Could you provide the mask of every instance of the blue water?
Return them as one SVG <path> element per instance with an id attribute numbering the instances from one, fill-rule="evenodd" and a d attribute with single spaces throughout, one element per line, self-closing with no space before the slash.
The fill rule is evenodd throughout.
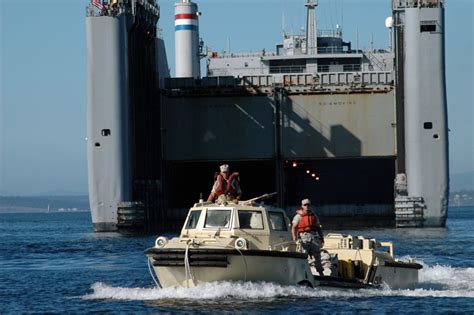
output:
<path id="1" fill-rule="evenodd" d="M 368 290 L 346 290 L 310 289 L 280 286 L 268 283 L 214 283 L 191 289 L 156 289 L 149 274 L 143 250 L 154 244 L 154 236 L 126 236 L 113 233 L 99 234 L 92 233 L 90 213 L 16 214 L 0 214 L 0 313 L 37 312 L 109 312 L 134 313 L 181 312 L 206 313 L 225 312 L 258 313 L 262 312 L 295 313 L 319 312 L 324 313 L 438 313 L 445 312 L 474 314 L 474 207 L 450 208 L 447 229 L 384 229 L 349 231 L 344 232 L 374 237 L 382 241 L 394 240 L 396 257 L 412 258 L 423 264 L 418 288 L 411 290 L 372 289 Z"/>

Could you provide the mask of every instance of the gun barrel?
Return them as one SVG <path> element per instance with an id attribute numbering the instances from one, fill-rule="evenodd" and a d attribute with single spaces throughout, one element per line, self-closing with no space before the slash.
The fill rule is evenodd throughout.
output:
<path id="1" fill-rule="evenodd" d="M 267 193 L 263 195 L 247 200 L 242 203 L 246 204 L 250 203 L 254 201 L 267 199 L 277 194 L 277 192 L 273 192 L 271 193 Z"/>

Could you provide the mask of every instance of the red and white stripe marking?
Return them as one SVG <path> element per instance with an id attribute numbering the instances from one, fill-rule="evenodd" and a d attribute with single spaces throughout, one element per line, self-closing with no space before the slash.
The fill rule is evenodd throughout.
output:
<path id="1" fill-rule="evenodd" d="M 192 25 L 197 26 L 198 24 L 198 16 L 195 14 L 176 14 L 175 17 L 175 26 L 182 25 Z"/>

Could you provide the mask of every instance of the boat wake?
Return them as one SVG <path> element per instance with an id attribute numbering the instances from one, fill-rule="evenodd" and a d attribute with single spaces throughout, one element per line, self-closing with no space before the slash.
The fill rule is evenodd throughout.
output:
<path id="1" fill-rule="evenodd" d="M 285 297 L 292 298 L 307 298 L 316 297 L 320 298 L 331 297 L 342 297 L 349 298 L 358 297 L 365 298 L 369 297 L 390 296 L 421 297 L 474 298 L 474 268 L 457 268 L 439 265 L 431 266 L 424 266 L 419 275 L 419 284 L 417 288 L 412 290 L 392 290 L 387 287 L 380 289 L 364 289 L 356 290 L 320 288 L 312 289 L 294 286 L 285 286 L 269 283 L 229 282 L 207 283 L 194 288 L 167 288 L 163 289 L 153 288 L 132 288 L 114 287 L 101 282 L 95 283 L 91 286 L 93 292 L 82 297 L 84 299 L 140 300 L 145 301 L 176 299 L 195 300 L 218 300 L 222 299 L 253 300 Z"/>

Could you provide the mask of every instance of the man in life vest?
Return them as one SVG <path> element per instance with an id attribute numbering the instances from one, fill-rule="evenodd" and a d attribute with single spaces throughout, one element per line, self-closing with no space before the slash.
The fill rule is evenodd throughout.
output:
<path id="1" fill-rule="evenodd" d="M 322 277 L 323 273 L 323 269 L 321 263 L 321 258 L 320 249 L 324 244 L 324 239 L 319 220 L 318 218 L 311 209 L 311 203 L 309 199 L 303 199 L 301 203 L 302 207 L 298 209 L 293 219 L 291 228 L 293 240 L 296 241 L 298 236 L 300 237 L 302 246 L 306 251 L 314 260 L 315 268 Z"/>
<path id="2" fill-rule="evenodd" d="M 210 194 L 207 200 L 213 202 L 221 195 L 227 196 L 231 199 L 235 200 L 239 200 L 241 196 L 242 192 L 238 181 L 239 173 L 234 172 L 229 176 L 229 165 L 225 164 L 220 166 L 220 173 L 215 173 L 215 181 Z"/>

